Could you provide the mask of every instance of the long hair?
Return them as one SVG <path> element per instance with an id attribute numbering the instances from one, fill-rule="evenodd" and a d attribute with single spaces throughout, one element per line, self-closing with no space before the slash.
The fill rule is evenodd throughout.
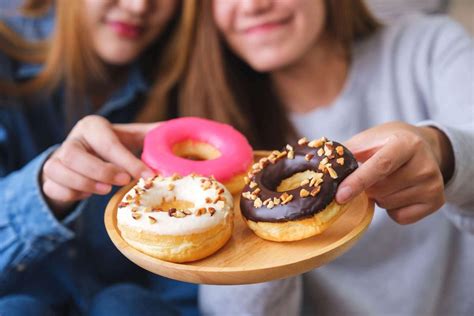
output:
<path id="1" fill-rule="evenodd" d="M 29 42 L 8 28 L 4 23 L 0 23 L 0 51 L 17 61 L 29 63 L 42 63 L 42 69 L 36 76 L 25 82 L 19 83 L 1 81 L 0 86 L 0 93 L 24 97 L 40 94 L 47 94 L 51 93 L 61 86 L 65 88 L 66 102 L 67 106 L 66 113 L 76 119 L 83 115 L 89 114 L 82 99 L 91 85 L 109 82 L 109 78 L 103 64 L 93 49 L 89 35 L 81 29 L 81 22 L 84 16 L 83 7 L 80 0 L 59 0 L 54 2 L 55 18 L 55 28 L 50 38 L 39 42 Z M 194 30 L 195 18 L 195 0 L 182 0 L 180 14 L 171 21 L 158 40 L 149 47 L 140 57 L 140 62 L 147 78 L 153 83 L 144 106 L 141 111 L 148 114 L 139 113 L 137 119 L 143 121 L 154 121 L 163 119 L 164 111 L 171 89 L 175 87 L 187 63 L 190 41 Z M 22 13 L 28 16 L 37 17 L 51 9 L 54 1 L 34 0 L 28 0 L 22 8 Z"/>
<path id="2" fill-rule="evenodd" d="M 180 113 L 186 115 L 193 115 L 206 117 L 232 124 L 246 135 L 255 147 L 261 149 L 271 149 L 278 148 L 297 136 L 286 115 L 284 106 L 277 96 L 272 85 L 268 74 L 256 72 L 228 49 L 224 42 L 220 37 L 212 15 L 211 0 L 205 0 L 200 3 L 195 41 L 188 71 L 179 97 Z M 326 21 L 325 32 L 342 44 L 349 54 L 353 42 L 371 35 L 377 30 L 380 25 L 368 10 L 362 0 L 324 0 L 326 9 Z"/>

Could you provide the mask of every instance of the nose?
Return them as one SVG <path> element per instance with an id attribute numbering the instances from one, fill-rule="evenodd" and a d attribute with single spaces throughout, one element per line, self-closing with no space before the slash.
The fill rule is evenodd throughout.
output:
<path id="1" fill-rule="evenodd" d="M 243 11 L 243 12 L 252 14 L 261 13 L 267 10 L 272 6 L 272 1 L 274 0 L 238 0 L 241 1 L 241 7 Z"/>
<path id="2" fill-rule="evenodd" d="M 120 0 L 120 6 L 126 10 L 132 13 L 137 14 L 144 14 L 148 9 L 149 4 L 149 0 Z"/>

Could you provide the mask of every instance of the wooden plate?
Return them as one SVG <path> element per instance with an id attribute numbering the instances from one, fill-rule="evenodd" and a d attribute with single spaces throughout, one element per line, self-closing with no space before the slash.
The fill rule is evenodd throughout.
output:
<path id="1" fill-rule="evenodd" d="M 298 275 L 328 263 L 348 250 L 363 234 L 372 220 L 374 209 L 374 205 L 364 193 L 354 199 L 351 203 L 347 204 L 348 209 L 339 219 L 322 234 L 301 241 L 282 243 L 267 241 L 256 236 L 246 225 L 241 218 L 238 197 L 234 197 L 235 211 L 235 225 L 232 237 L 226 245 L 213 255 L 199 261 L 183 264 L 178 264 L 160 260 L 143 253 L 129 245 L 121 236 L 117 226 L 116 217 L 117 207 L 122 198 L 134 184 L 123 188 L 114 195 L 107 205 L 104 217 L 106 229 L 112 241 L 122 254 L 139 266 L 153 273 L 177 280 L 194 283 L 215 284 L 243 284 L 263 282 Z M 256 151 L 255 156 L 256 161 L 268 153 Z"/>

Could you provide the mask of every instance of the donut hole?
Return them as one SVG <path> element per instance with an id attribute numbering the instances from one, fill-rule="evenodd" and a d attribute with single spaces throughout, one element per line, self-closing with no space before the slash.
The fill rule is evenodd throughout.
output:
<path id="1" fill-rule="evenodd" d="M 284 192 L 292 190 L 297 188 L 301 186 L 301 182 L 305 180 L 310 180 L 314 177 L 318 176 L 317 172 L 310 170 L 304 170 L 306 171 L 296 173 L 290 176 L 291 177 L 284 178 L 276 188 L 277 193 L 278 192 Z"/>
<path id="2" fill-rule="evenodd" d="M 187 210 L 195 207 L 194 203 L 184 200 L 174 200 L 170 201 L 164 201 L 160 204 L 155 206 L 155 208 L 162 209 L 163 211 L 167 211 L 173 208 L 179 210 Z"/>
<path id="3" fill-rule="evenodd" d="M 207 143 L 195 141 L 188 140 L 181 142 L 177 143 L 173 146 L 172 150 L 175 155 L 185 159 L 193 160 L 198 161 L 212 160 L 217 158 L 221 156 L 221 152 L 213 146 Z"/>

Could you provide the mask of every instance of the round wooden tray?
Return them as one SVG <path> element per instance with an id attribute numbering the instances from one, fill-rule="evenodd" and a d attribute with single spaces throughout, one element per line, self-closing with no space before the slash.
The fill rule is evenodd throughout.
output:
<path id="1" fill-rule="evenodd" d="M 372 220 L 375 205 L 362 193 L 347 205 L 347 211 L 322 234 L 301 241 L 281 243 L 263 240 L 254 234 L 246 225 L 241 218 L 239 204 L 239 196 L 234 197 L 235 211 L 235 219 L 233 235 L 226 245 L 213 255 L 198 261 L 184 264 L 178 264 L 164 261 L 145 254 L 129 245 L 121 236 L 117 226 L 116 217 L 117 207 L 122 198 L 134 184 L 131 184 L 117 192 L 108 203 L 104 217 L 106 229 L 115 246 L 130 260 L 139 266 L 153 273 L 181 281 L 205 284 L 245 284 L 263 282 L 298 275 L 328 263 L 348 250 L 363 234 Z M 255 152 L 255 160 L 267 155 L 267 152 Z"/>

